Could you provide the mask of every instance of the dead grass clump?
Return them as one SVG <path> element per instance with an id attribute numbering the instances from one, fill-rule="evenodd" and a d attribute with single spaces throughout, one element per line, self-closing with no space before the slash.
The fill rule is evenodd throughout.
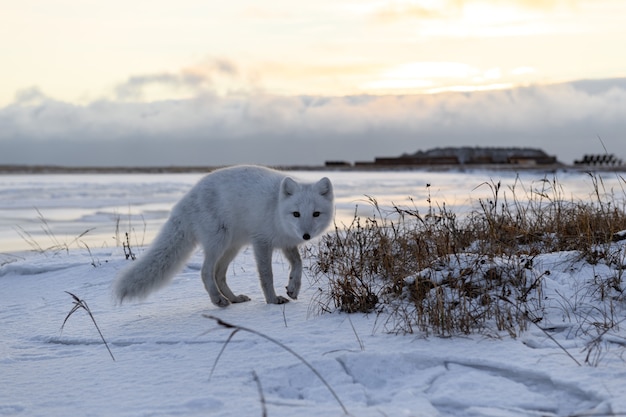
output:
<path id="1" fill-rule="evenodd" d="M 596 246 L 610 243 L 615 233 L 626 228 L 626 218 L 623 205 L 616 204 L 616 198 L 612 193 L 605 190 L 602 180 L 589 172 L 594 187 L 588 201 L 573 201 L 566 199 L 555 177 L 551 180 L 544 179 L 528 192 L 518 180 L 510 189 L 512 196 L 510 201 L 502 190 L 500 183 L 485 183 L 481 185 L 491 188 L 492 198 L 485 200 L 479 200 L 479 208 L 470 215 L 468 226 L 476 232 L 483 244 L 487 244 L 494 253 L 517 253 L 521 250 L 531 253 L 544 253 L 568 250 L 578 250 L 587 257 Z M 518 198 L 521 191 L 522 199 Z"/>
<path id="2" fill-rule="evenodd" d="M 344 312 L 385 313 L 387 330 L 399 332 L 419 331 L 441 335 L 466 334 L 478 331 L 504 331 L 515 337 L 531 323 L 542 321 L 542 283 L 549 271 L 537 271 L 532 262 L 538 254 L 562 251 L 575 251 L 588 262 L 623 263 L 623 257 L 613 253 L 611 243 L 616 233 L 626 229 L 626 213 L 611 193 L 606 193 L 601 180 L 590 173 L 594 189 L 589 201 L 572 201 L 566 199 L 556 179 L 544 179 L 527 191 L 519 180 L 505 191 L 499 183 L 492 182 L 479 185 L 491 189 L 491 197 L 479 200 L 467 216 L 461 220 L 445 206 L 435 206 L 428 200 L 430 206 L 424 215 L 414 207 L 394 207 L 385 214 L 374 198 L 368 197 L 374 214 L 364 220 L 355 213 L 352 223 L 323 237 L 313 257 L 312 270 L 319 282 L 327 283 L 327 288 L 321 288 L 315 302 L 321 312 L 339 310 Z M 603 287 L 622 288 L 620 272 L 618 282 L 602 283 Z"/>
<path id="3" fill-rule="evenodd" d="M 50 253 L 56 254 L 60 252 L 64 252 L 69 253 L 70 248 L 74 245 L 83 246 L 87 246 L 81 239 L 95 228 L 87 229 L 77 236 L 71 241 L 69 243 L 58 238 L 53 231 L 53 229 L 48 221 L 40 211 L 39 209 L 35 208 L 42 233 L 48 238 L 49 242 L 47 243 L 42 243 L 29 232 L 18 225 L 15 230 L 19 235 L 35 252 L 46 255 Z"/>

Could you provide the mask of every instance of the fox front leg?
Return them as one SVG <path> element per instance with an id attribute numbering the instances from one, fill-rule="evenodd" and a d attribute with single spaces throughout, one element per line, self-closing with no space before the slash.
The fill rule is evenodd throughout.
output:
<path id="1" fill-rule="evenodd" d="M 302 267 L 302 263 L 299 251 L 297 247 L 289 247 L 282 250 L 287 259 L 290 264 L 290 269 L 289 280 L 288 284 L 286 288 L 288 296 L 293 299 L 297 299 L 300 290 L 301 284 Z"/>
<path id="2" fill-rule="evenodd" d="M 287 298 L 281 296 L 277 296 L 273 285 L 272 260 L 272 254 L 273 250 L 271 246 L 265 243 L 259 242 L 254 242 L 253 247 L 255 256 L 261 285 L 267 304 L 283 304 L 289 301 Z"/>

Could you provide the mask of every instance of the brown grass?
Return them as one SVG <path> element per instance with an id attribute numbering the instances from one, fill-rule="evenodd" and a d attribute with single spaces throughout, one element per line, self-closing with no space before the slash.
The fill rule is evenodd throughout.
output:
<path id="1" fill-rule="evenodd" d="M 590 173 L 593 183 L 592 198 L 587 201 L 567 200 L 557 180 L 547 178 L 527 190 L 519 180 L 505 191 L 499 182 L 488 182 L 478 186 L 490 188 L 490 198 L 479 200 L 467 216 L 460 218 L 445 206 L 430 205 L 425 214 L 415 208 L 395 206 L 385 213 L 374 197 L 368 197 L 374 214 L 364 219 L 355 214 L 351 224 L 335 230 L 322 238 L 312 257 L 312 270 L 320 289 L 315 300 L 317 310 L 324 312 L 339 310 L 348 313 L 360 312 L 381 314 L 386 329 L 395 332 L 426 332 L 444 336 L 476 332 L 497 333 L 504 331 L 514 337 L 527 328 L 529 324 L 542 322 L 543 279 L 550 271 L 537 271 L 532 262 L 540 254 L 572 250 L 589 263 L 605 262 L 616 265 L 618 272 L 611 280 L 598 283 L 598 294 L 604 294 L 608 287 L 622 289 L 623 255 L 611 245 L 615 233 L 626 229 L 626 213 L 616 197 L 605 190 L 601 179 Z"/>

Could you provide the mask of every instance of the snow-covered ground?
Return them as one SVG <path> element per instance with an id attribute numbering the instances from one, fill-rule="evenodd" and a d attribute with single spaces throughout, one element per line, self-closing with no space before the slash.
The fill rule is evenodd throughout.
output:
<path id="1" fill-rule="evenodd" d="M 352 416 L 527 416 L 622 415 L 626 413 L 626 332 L 617 327 L 604 335 L 601 343 L 592 347 L 594 323 L 612 313 L 615 321 L 626 319 L 622 303 L 615 303 L 613 312 L 601 311 L 590 282 L 619 275 L 619 268 L 581 263 L 572 252 L 538 256 L 533 265 L 537 272 L 550 271 L 544 282 L 546 316 L 541 323 L 547 333 L 534 326 L 517 339 L 480 336 L 444 338 L 386 334 L 382 318 L 375 315 L 316 314 L 315 302 L 318 285 L 305 277 L 300 299 L 281 306 L 265 304 L 257 281 L 254 260 L 248 249 L 235 259 L 228 274 L 233 291 L 250 295 L 253 301 L 221 309 L 212 305 L 198 276 L 203 254 L 197 252 L 172 284 L 142 302 L 114 306 L 109 292 L 113 278 L 128 262 L 113 236 L 133 228 L 133 238 L 148 243 L 173 203 L 200 177 L 194 174 L 166 175 L 0 176 L 0 415 L 37 416 L 262 416 L 265 408 L 267 416 L 342 416 L 345 408 Z M 515 182 L 514 172 L 433 173 L 415 172 L 367 173 L 325 172 L 335 183 L 339 221 L 350 221 L 356 204 L 367 210 L 364 195 L 374 196 L 382 203 L 406 203 L 410 194 L 419 208 L 426 208 L 429 191 L 434 202 L 463 210 L 474 201 L 491 193 L 479 184 L 501 179 L 504 185 Z M 566 197 L 587 198 L 593 191 L 587 175 L 563 172 L 558 178 Z M 221 327 L 206 315 L 265 334 L 298 353 L 319 372 L 337 396 L 298 358 L 262 336 L 241 330 L 224 346 L 233 330 Z M 81 309 L 72 314 L 61 332 L 61 324 L 74 305 L 68 290 L 87 303 L 116 361 L 111 358 L 88 314 Z M 276 254 L 274 264 L 277 292 L 281 293 L 289 266 Z M 604 178 L 605 190 L 623 194 L 619 180 L 609 175 Z M 35 253 L 18 232 L 30 235 L 46 251 Z M 521 178 L 527 188 L 544 175 L 524 172 Z M 304 172 L 295 174 L 304 179 L 316 180 L 322 173 Z M 615 244 L 615 250 L 624 253 L 624 242 Z M 138 257 L 143 249 L 131 242 Z M 75 241 L 84 230 L 92 231 Z M 591 346 L 593 355 L 585 362 Z"/>

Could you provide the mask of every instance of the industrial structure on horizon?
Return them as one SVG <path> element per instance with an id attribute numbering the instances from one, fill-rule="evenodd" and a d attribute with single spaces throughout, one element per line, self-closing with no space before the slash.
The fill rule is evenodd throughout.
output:
<path id="1" fill-rule="evenodd" d="M 360 162 L 355 162 L 354 167 L 380 167 L 403 166 L 432 166 L 501 165 L 531 166 L 544 165 L 562 165 L 555 156 L 550 156 L 540 149 L 531 148 L 477 147 L 447 147 L 443 148 L 436 148 L 425 151 L 418 151 L 412 154 L 404 154 L 398 157 L 376 157 L 374 161 Z M 342 161 L 327 161 L 325 166 L 352 166 L 352 164 Z"/>

